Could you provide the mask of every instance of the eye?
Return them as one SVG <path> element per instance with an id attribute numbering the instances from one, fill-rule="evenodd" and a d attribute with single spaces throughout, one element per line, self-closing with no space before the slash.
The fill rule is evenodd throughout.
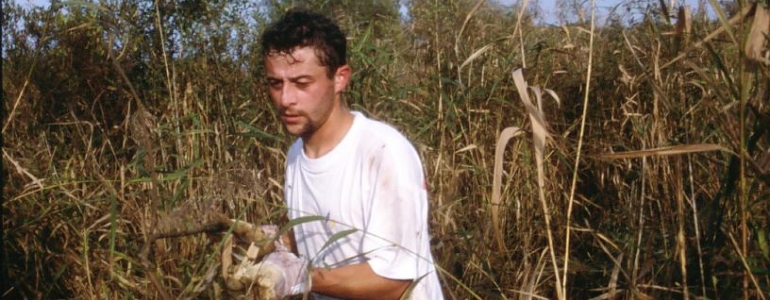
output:
<path id="1" fill-rule="evenodd" d="M 282 87 L 283 82 L 280 80 L 272 79 L 268 79 L 267 82 L 270 88 L 273 89 L 278 89 Z"/>

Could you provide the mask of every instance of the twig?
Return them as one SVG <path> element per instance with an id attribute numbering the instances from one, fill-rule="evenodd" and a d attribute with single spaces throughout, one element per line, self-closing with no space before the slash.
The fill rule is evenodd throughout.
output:
<path id="1" fill-rule="evenodd" d="M 242 239 L 248 242 L 259 243 L 261 249 L 256 259 L 258 259 L 274 250 L 274 243 L 265 236 L 263 232 L 250 223 L 232 220 L 220 213 L 208 213 L 202 219 L 202 223 L 193 224 L 189 224 L 183 220 L 171 220 L 170 226 L 177 226 L 182 228 L 172 228 L 166 231 L 161 230 L 152 234 L 142 248 L 139 255 L 139 260 L 142 265 L 150 274 L 149 278 L 152 283 L 161 294 L 161 297 L 165 300 L 171 299 L 165 291 L 156 273 L 148 271 L 154 268 L 149 256 L 151 247 L 158 239 L 173 238 L 178 238 L 203 233 L 207 233 L 211 234 L 224 232 L 232 229 L 232 233 Z"/>
<path id="2" fill-rule="evenodd" d="M 3 149 L 2 151 L 4 156 L 12 163 L 19 173 L 21 173 L 25 175 L 31 179 L 41 190 L 45 188 L 44 187 L 42 183 L 42 180 L 36 177 L 29 172 L 25 169 L 16 161 Z"/>
<path id="3" fill-rule="evenodd" d="M 232 220 L 220 213 L 208 213 L 208 215 L 203 217 L 202 223 L 194 224 L 177 224 L 180 223 L 187 223 L 186 220 L 171 220 L 170 226 L 177 226 L 182 228 L 172 228 L 166 231 L 161 230 L 151 235 L 140 251 L 140 260 L 147 266 L 152 265 L 149 259 L 150 247 L 155 241 L 159 239 L 183 237 L 203 233 L 213 234 L 216 233 L 222 233 L 232 229 L 232 233 L 244 241 L 255 243 L 259 243 L 261 251 L 259 252 L 257 257 L 259 258 L 273 251 L 275 246 L 271 241 L 279 237 L 268 238 L 262 231 L 251 224 L 247 222 Z"/>
<path id="4" fill-rule="evenodd" d="M 735 248 L 736 252 L 740 258 L 743 265 L 746 270 L 746 273 L 750 276 L 748 276 L 751 280 L 755 287 L 758 292 L 757 294 L 760 299 L 767 300 L 763 292 L 754 275 L 752 274 L 751 269 L 746 260 L 740 247 L 735 239 L 732 234 L 733 233 L 728 232 L 728 235 L 732 243 Z"/>
<path id="5" fill-rule="evenodd" d="M 20 102 L 20 101 L 24 94 L 29 83 L 29 75 L 30 77 L 33 69 L 34 71 L 34 64 L 33 66 L 30 70 L 28 77 L 25 81 L 20 92 L 15 101 L 13 107 L 8 116 L 8 118 L 2 129 L 2 133 L 6 133 L 5 132 L 8 126 L 11 122 L 13 118 L 15 112 Z"/>

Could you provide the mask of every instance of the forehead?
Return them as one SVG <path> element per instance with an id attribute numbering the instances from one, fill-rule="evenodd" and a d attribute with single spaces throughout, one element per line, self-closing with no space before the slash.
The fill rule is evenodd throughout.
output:
<path id="1" fill-rule="evenodd" d="M 304 47 L 300 48 L 296 48 L 287 53 L 275 51 L 269 52 L 265 59 L 265 65 L 268 72 L 275 71 L 293 69 L 324 69 L 319 60 L 315 50 L 309 47 Z"/>

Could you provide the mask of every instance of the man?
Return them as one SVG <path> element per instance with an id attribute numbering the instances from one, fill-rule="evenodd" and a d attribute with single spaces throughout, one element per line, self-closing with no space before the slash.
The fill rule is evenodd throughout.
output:
<path id="1" fill-rule="evenodd" d="M 320 14 L 293 8 L 262 34 L 261 45 L 269 93 L 286 131 L 298 138 L 288 151 L 284 191 L 289 217 L 297 225 L 293 227 L 294 239 L 288 249 L 268 255 L 263 262 L 281 271 L 271 292 L 279 298 L 308 292 L 316 299 L 444 299 L 429 247 L 427 195 L 421 161 L 415 149 L 403 135 L 389 125 L 369 119 L 359 112 L 350 111 L 341 98 L 351 76 L 351 69 L 346 62 L 346 37 L 335 23 Z M 292 255 L 287 250 L 294 250 L 301 258 Z"/>

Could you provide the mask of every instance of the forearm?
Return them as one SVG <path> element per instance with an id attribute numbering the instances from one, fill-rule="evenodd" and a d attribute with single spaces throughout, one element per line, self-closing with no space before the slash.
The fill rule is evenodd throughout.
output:
<path id="1" fill-rule="evenodd" d="M 312 270 L 312 291 L 318 293 L 340 298 L 351 299 L 399 299 L 406 289 L 411 284 L 412 280 L 397 280 L 385 278 L 378 275 L 372 270 L 368 263 L 362 263 L 339 268 L 327 269 L 320 268 Z"/>

